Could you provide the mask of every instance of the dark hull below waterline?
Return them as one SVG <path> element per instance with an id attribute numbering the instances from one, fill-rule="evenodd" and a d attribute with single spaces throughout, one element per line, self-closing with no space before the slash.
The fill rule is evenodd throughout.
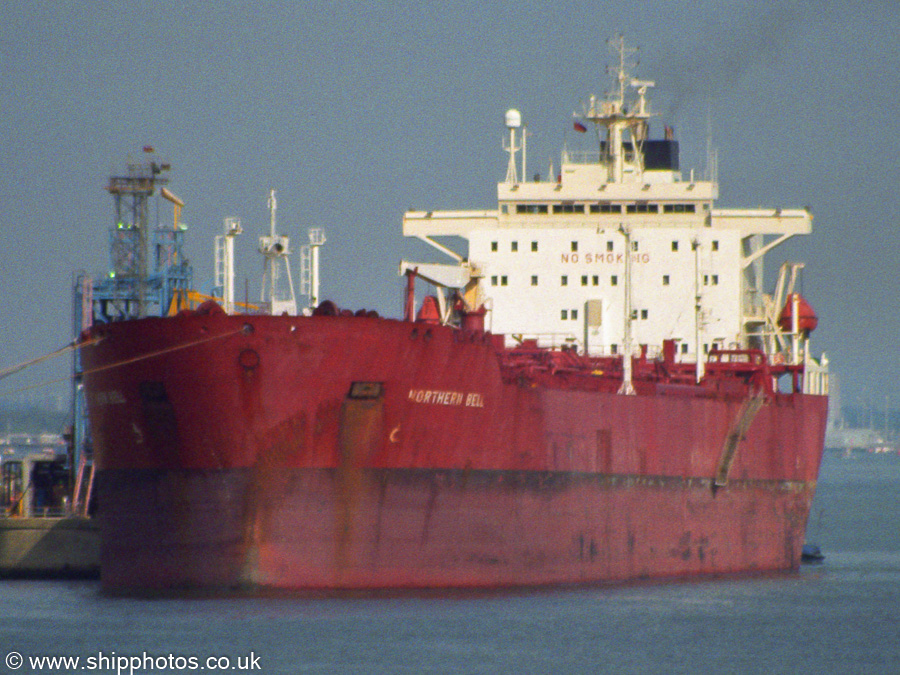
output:
<path id="1" fill-rule="evenodd" d="M 102 584 L 107 592 L 160 589 L 345 590 L 355 589 L 478 588 L 549 585 L 789 570 L 798 568 L 813 485 L 786 481 L 734 481 L 714 491 L 710 480 L 555 472 L 380 469 L 324 469 L 138 470 L 105 470 L 99 475 L 100 503 L 117 505 L 103 511 Z"/>

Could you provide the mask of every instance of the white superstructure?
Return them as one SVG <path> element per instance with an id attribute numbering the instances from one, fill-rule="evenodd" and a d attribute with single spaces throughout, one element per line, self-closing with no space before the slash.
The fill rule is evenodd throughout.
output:
<path id="1" fill-rule="evenodd" d="M 785 334 L 777 324 L 782 301 L 794 290 L 782 280 L 775 298 L 763 294 L 762 259 L 765 253 L 794 235 L 811 233 L 812 218 L 808 210 L 754 209 L 715 209 L 718 187 L 715 181 L 682 176 L 678 163 L 678 145 L 667 127 L 664 139 L 649 140 L 650 107 L 646 95 L 653 82 L 634 80 L 628 73 L 625 44 L 619 39 L 614 42 L 618 58 L 614 91 L 602 101 L 592 97 L 575 120 L 576 131 L 596 131 L 598 151 L 586 153 L 563 152 L 559 174 L 548 180 L 525 181 L 523 151 L 521 176 L 516 170 L 518 111 L 507 113 L 509 163 L 506 180 L 498 184 L 498 206 L 494 211 L 408 211 L 403 218 L 403 234 L 420 238 L 448 252 L 432 238 L 452 235 L 468 240 L 468 256 L 447 267 L 443 278 L 458 277 L 456 283 L 438 284 L 460 291 L 469 310 L 485 304 L 489 330 L 506 335 L 507 344 L 535 338 L 540 346 L 573 346 L 583 352 L 599 355 L 632 353 L 641 344 L 653 355 L 665 340 L 675 340 L 681 359 L 701 362 L 712 348 L 763 348 L 773 357 L 806 358 L 796 350 L 802 336 Z M 419 267 L 427 279 L 438 278 L 437 266 L 404 262 L 400 272 Z"/>

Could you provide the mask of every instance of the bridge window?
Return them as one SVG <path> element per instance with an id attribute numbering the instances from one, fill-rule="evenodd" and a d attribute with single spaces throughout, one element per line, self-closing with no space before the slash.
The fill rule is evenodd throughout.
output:
<path id="1" fill-rule="evenodd" d="M 643 202 L 639 203 L 629 204 L 626 207 L 626 212 L 630 214 L 641 213 L 658 213 L 659 209 L 658 204 L 650 204 Z"/>
<path id="2" fill-rule="evenodd" d="M 561 203 L 563 204 L 553 204 L 553 214 L 584 214 L 584 204 Z"/>
<path id="3" fill-rule="evenodd" d="M 696 209 L 695 204 L 679 204 L 663 204 L 663 213 L 695 213 Z"/>
<path id="4" fill-rule="evenodd" d="M 548 206 L 545 204 L 516 204 L 516 210 L 517 214 L 544 214 L 548 213 Z"/>
<path id="5" fill-rule="evenodd" d="M 590 204 L 590 213 L 621 213 L 622 209 L 621 204 L 613 204 L 606 202 L 602 202 L 597 204 Z"/>

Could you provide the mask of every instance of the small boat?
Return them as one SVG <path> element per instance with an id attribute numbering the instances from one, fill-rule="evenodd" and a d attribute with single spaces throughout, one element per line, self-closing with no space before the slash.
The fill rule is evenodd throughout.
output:
<path id="1" fill-rule="evenodd" d="M 804 544 L 802 548 L 801 557 L 801 564 L 820 564 L 824 561 L 825 557 L 821 551 L 819 546 L 812 544 Z"/>

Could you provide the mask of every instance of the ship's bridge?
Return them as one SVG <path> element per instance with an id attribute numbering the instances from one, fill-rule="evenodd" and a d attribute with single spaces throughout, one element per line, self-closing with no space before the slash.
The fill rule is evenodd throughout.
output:
<path id="1" fill-rule="evenodd" d="M 484 311 L 488 330 L 505 335 L 510 346 L 528 338 L 543 346 L 565 346 L 593 355 L 633 354 L 636 345 L 647 345 L 651 353 L 667 341 L 677 343 L 679 358 L 701 363 L 712 349 L 764 348 L 770 356 L 800 361 L 801 332 L 787 334 L 777 321 L 781 303 L 790 294 L 781 282 L 772 297 L 764 293 L 763 256 L 793 236 L 811 233 L 813 216 L 805 209 L 721 209 L 714 206 L 719 194 L 714 160 L 703 177 L 679 168 L 679 147 L 671 128 L 659 139 L 650 139 L 647 89 L 653 83 L 631 79 L 620 61 L 617 95 L 605 101 L 592 97 L 574 123 L 576 131 L 587 133 L 591 126 L 596 133 L 595 151 L 579 152 L 563 150 L 558 171 L 528 179 L 521 115 L 515 108 L 506 112 L 508 162 L 505 179 L 497 185 L 497 207 L 489 210 L 409 211 L 403 215 L 403 235 L 416 236 L 456 261 L 448 265 L 401 262 L 401 274 L 414 273 L 437 287 L 442 320 L 450 321 L 454 303 L 440 298 L 444 291 L 462 298 L 467 312 Z M 455 236 L 466 241 L 466 250 L 454 251 L 434 239 Z M 626 102 L 626 88 L 637 89 L 637 99 Z"/>

